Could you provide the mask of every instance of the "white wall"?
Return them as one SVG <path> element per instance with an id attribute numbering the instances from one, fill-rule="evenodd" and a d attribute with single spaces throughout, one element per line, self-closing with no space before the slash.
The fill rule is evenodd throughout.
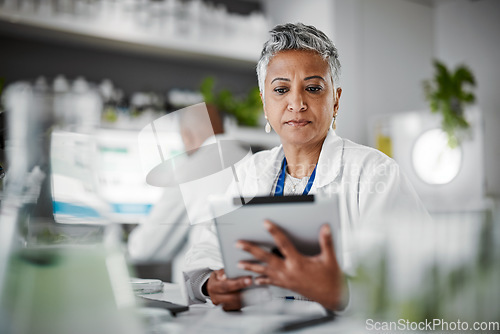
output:
<path id="1" fill-rule="evenodd" d="M 335 43 L 339 50 L 339 59 L 342 65 L 340 83 L 343 90 L 340 102 L 340 107 L 337 119 L 337 133 L 342 136 L 359 143 L 365 143 L 367 138 L 364 130 L 366 126 L 364 111 L 363 90 L 363 40 L 362 1 L 358 0 L 337 0 L 334 20 L 337 33 Z"/>
<path id="2" fill-rule="evenodd" d="M 285 23 L 295 23 L 300 22 L 306 24 L 313 25 L 324 32 L 329 37 L 334 40 L 334 23 L 332 19 L 334 11 L 335 0 L 316 0 L 312 1 L 296 0 L 264 0 L 263 4 L 265 12 L 271 19 L 272 26 Z"/>
<path id="3" fill-rule="evenodd" d="M 455 66 L 459 64 L 465 64 L 470 67 L 476 78 L 477 84 L 476 95 L 478 104 L 483 112 L 485 134 L 485 156 L 486 190 L 488 195 L 500 196 L 500 64 L 500 45 L 499 41 L 500 31 L 500 0 L 484 0 L 478 1 L 456 0 L 442 3 L 437 1 L 434 18 L 435 32 L 435 56 L 450 66 Z"/>
<path id="4" fill-rule="evenodd" d="M 431 6 L 400 0 L 336 0 L 336 29 L 343 68 L 343 99 L 341 109 L 344 113 L 339 120 L 339 134 L 361 143 L 372 144 L 374 128 L 373 120 L 376 116 L 421 109 L 426 106 L 422 91 L 421 82 L 432 75 L 431 61 L 433 53 L 433 18 Z M 340 126 L 345 120 L 345 129 Z"/>
<path id="5" fill-rule="evenodd" d="M 421 82 L 431 76 L 431 61 L 433 51 L 432 8 L 424 5 L 398 0 L 381 0 L 375 1 L 365 0 L 363 8 L 364 36 L 363 65 L 364 71 L 365 103 L 365 110 L 369 113 L 392 113 L 417 109 L 426 105 L 423 96 Z"/>

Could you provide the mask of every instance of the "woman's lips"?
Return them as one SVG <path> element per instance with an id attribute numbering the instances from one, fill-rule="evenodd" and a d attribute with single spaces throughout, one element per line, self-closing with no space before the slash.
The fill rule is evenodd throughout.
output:
<path id="1" fill-rule="evenodd" d="M 311 123 L 310 121 L 302 119 L 298 120 L 291 120 L 284 123 L 286 124 L 295 127 L 299 127 L 309 125 L 307 124 Z"/>

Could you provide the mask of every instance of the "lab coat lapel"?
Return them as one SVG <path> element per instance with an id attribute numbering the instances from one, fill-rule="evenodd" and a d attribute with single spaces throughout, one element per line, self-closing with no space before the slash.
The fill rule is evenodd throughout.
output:
<path id="1" fill-rule="evenodd" d="M 280 146 L 272 150 L 267 154 L 260 155 L 254 160 L 253 173 L 253 179 L 258 182 L 248 182 L 244 190 L 245 194 L 254 194 L 260 196 L 267 196 L 271 194 L 276 179 L 280 170 L 284 154 L 281 144 Z M 315 180 L 311 189 L 311 194 L 316 193 L 316 190 L 332 183 L 339 174 L 341 166 L 343 153 L 343 140 L 331 129 L 327 135 L 323 144 L 318 163 Z"/>
<path id="2" fill-rule="evenodd" d="M 324 187 L 333 182 L 339 174 L 341 169 L 343 153 L 343 141 L 340 137 L 336 135 L 334 131 L 330 130 L 326 137 L 321 150 L 316 172 L 316 177 L 311 190 L 311 193 L 315 193 L 317 189 Z"/>
<path id="3" fill-rule="evenodd" d="M 252 184 L 248 184 L 249 188 L 246 188 L 250 194 L 254 194 L 258 196 L 269 196 L 272 192 L 274 184 L 279 172 L 284 155 L 284 154 L 281 144 L 280 146 L 270 151 L 269 154 L 264 154 L 255 159 L 254 171 L 254 175 L 256 182 Z M 256 185 L 256 189 L 252 188 Z"/>

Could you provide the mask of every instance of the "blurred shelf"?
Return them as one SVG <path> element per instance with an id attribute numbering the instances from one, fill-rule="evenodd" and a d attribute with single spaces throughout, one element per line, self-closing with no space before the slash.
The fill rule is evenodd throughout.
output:
<path id="1" fill-rule="evenodd" d="M 69 44 L 85 44 L 95 48 L 107 49 L 165 57 L 185 58 L 207 62 L 213 62 L 236 67 L 254 67 L 258 59 L 262 43 L 253 39 L 231 38 L 208 39 L 201 36 L 168 36 L 162 35 L 158 32 L 138 29 L 132 25 L 128 26 L 121 25 L 105 24 L 99 21 L 93 22 L 69 15 L 65 16 L 44 16 L 33 13 L 23 13 L 0 8 L 0 33 L 29 37 Z"/>

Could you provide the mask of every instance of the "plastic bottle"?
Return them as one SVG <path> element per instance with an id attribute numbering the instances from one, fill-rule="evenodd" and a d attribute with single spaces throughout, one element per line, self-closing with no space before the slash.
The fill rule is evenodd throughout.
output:
<path id="1" fill-rule="evenodd" d="M 97 91 L 91 88 L 86 80 L 82 77 L 78 77 L 73 83 L 72 88 L 72 97 L 73 101 L 72 103 L 73 109 L 71 112 L 75 114 L 77 127 L 79 132 L 88 133 L 93 131 L 96 127 L 100 125 L 100 119 L 102 108 L 102 100 Z"/>

